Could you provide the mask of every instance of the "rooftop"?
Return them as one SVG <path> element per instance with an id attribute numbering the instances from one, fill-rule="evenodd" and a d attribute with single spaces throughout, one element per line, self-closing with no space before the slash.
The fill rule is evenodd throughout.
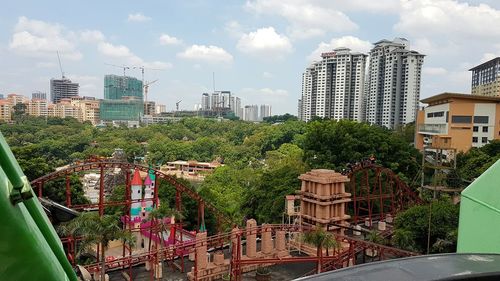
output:
<path id="1" fill-rule="evenodd" d="M 386 261 L 364 264 L 303 278 L 296 280 L 315 280 L 320 281 L 332 280 L 345 281 L 349 280 L 364 281 L 386 281 L 395 280 L 399 281 L 456 280 L 498 280 L 500 273 L 498 270 L 498 264 L 500 264 L 500 255 L 492 254 L 440 254 L 438 255 L 426 255 L 414 257 L 397 259 Z M 480 277 L 490 277 L 490 279 L 473 279 Z"/>
<path id="2" fill-rule="evenodd" d="M 474 67 L 470 69 L 469 70 L 469 71 L 473 71 L 479 69 L 481 69 L 488 66 L 492 64 L 500 64 L 500 57 L 496 57 L 496 58 L 490 60 Z"/>
<path id="3" fill-rule="evenodd" d="M 481 96 L 461 93 L 452 93 L 446 92 L 440 94 L 423 99 L 420 101 L 423 103 L 429 104 L 444 100 L 451 99 L 466 99 L 470 100 L 483 101 L 500 102 L 500 97 Z"/>

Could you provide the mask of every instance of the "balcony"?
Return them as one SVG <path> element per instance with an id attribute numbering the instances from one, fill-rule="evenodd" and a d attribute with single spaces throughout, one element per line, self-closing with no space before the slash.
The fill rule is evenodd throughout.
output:
<path id="1" fill-rule="evenodd" d="M 436 135 L 447 134 L 447 124 L 419 124 L 418 127 L 418 133 L 421 134 L 432 135 Z"/>

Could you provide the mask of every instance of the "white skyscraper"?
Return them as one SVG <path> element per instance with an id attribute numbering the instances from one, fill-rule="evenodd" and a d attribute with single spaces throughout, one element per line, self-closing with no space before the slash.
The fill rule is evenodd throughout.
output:
<path id="1" fill-rule="evenodd" d="M 259 121 L 259 113 L 258 111 L 259 109 L 257 105 L 246 105 L 244 108 L 244 115 L 243 119 L 246 121 Z"/>
<path id="2" fill-rule="evenodd" d="M 375 124 L 389 128 L 393 128 L 415 121 L 416 117 L 416 112 L 420 95 L 421 68 L 423 63 L 424 55 L 409 49 L 409 41 L 403 38 L 397 38 L 392 41 L 386 40 L 382 40 L 374 44 L 374 48 L 370 52 L 370 61 L 367 75 L 368 75 L 366 91 L 366 121 L 371 124 Z"/>
<path id="3" fill-rule="evenodd" d="M 230 107 L 233 112 L 235 116 L 239 117 L 241 120 L 243 117 L 243 110 L 241 106 L 241 100 L 239 97 L 231 96 L 230 99 Z"/>
<path id="4" fill-rule="evenodd" d="M 310 120 L 314 116 L 330 118 L 335 120 L 346 119 L 361 121 L 363 120 L 364 108 L 362 104 L 364 92 L 364 85 L 366 61 L 367 55 L 360 53 L 356 53 L 347 48 L 338 48 L 330 52 L 322 53 L 322 60 L 311 64 L 303 74 L 302 85 L 302 96 L 299 102 L 299 116 L 301 120 L 306 121 Z"/>
<path id="5" fill-rule="evenodd" d="M 210 98 L 209 94 L 208 93 L 204 93 L 202 94 L 201 109 L 203 110 L 207 110 L 211 109 Z"/>
<path id="6" fill-rule="evenodd" d="M 260 106 L 260 114 L 259 119 L 262 120 L 266 117 L 270 117 L 271 115 L 271 105 L 267 105 L 265 104 Z"/>

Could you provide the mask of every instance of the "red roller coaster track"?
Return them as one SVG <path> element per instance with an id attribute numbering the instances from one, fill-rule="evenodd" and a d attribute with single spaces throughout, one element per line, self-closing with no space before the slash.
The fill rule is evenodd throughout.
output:
<path id="1" fill-rule="evenodd" d="M 74 209 L 97 208 L 102 215 L 105 206 L 118 205 L 123 205 L 129 207 L 132 202 L 128 196 L 123 201 L 115 202 L 105 202 L 104 197 L 104 177 L 100 177 L 99 200 L 97 204 L 71 205 L 71 191 L 69 175 L 83 171 L 96 170 L 103 174 L 106 169 L 120 168 L 126 171 L 127 183 L 127 196 L 130 190 L 130 171 L 137 169 L 143 172 L 148 172 L 153 171 L 157 180 L 161 179 L 166 181 L 176 188 L 176 209 L 181 212 L 181 195 L 184 194 L 198 202 L 199 208 L 206 208 L 211 211 L 216 218 L 219 224 L 223 223 L 230 224 L 232 223 L 231 219 L 209 202 L 204 200 L 197 192 L 177 181 L 177 179 L 158 170 L 141 165 L 123 162 L 101 162 L 93 162 L 74 165 L 43 176 L 32 181 L 31 185 L 38 189 L 38 196 L 42 198 L 44 183 L 57 178 L 66 177 L 66 206 Z M 156 191 L 154 201 L 158 202 L 157 193 Z"/>
<path id="2" fill-rule="evenodd" d="M 164 180 L 176 188 L 176 209 L 181 212 L 182 206 L 181 196 L 184 194 L 198 202 L 198 222 L 201 223 L 202 218 L 205 207 L 215 216 L 219 227 L 223 224 L 230 225 L 234 222 L 209 202 L 203 199 L 197 192 L 177 181 L 177 179 L 158 170 L 141 165 L 122 162 L 102 161 L 96 161 L 70 166 L 46 175 L 32 181 L 31 185 L 37 190 L 39 197 L 43 196 L 43 187 L 46 182 L 66 176 L 66 206 L 74 209 L 97 208 L 102 216 L 106 207 L 120 205 L 126 207 L 129 211 L 132 201 L 130 197 L 130 182 L 131 172 L 135 169 L 145 172 L 153 171 L 156 177 L 156 186 L 160 186 L 157 181 Z M 346 190 L 352 194 L 351 212 L 353 213 L 352 221 L 357 224 L 361 219 L 382 220 L 389 214 L 394 216 L 399 212 L 413 205 L 422 203 L 421 199 L 416 195 L 408 185 L 389 169 L 370 163 L 361 163 L 352 167 L 348 175 L 351 180 L 346 186 Z M 375 249 L 380 253 L 379 258 L 384 260 L 386 254 L 390 256 L 408 256 L 416 254 L 401 250 L 348 237 L 336 235 L 338 241 L 349 245 L 348 249 L 327 257 L 294 257 L 278 259 L 243 259 L 235 253 L 231 272 L 236 281 L 241 279 L 241 266 L 251 264 L 288 263 L 311 261 L 321 261 L 323 271 L 331 270 L 345 266 L 351 260 L 355 260 L 358 253 L 367 249 Z M 99 200 L 96 204 L 76 205 L 71 205 L 71 189 L 69 176 L 75 173 L 93 170 L 103 175 L 107 169 L 119 168 L 125 171 L 126 177 L 126 192 L 124 201 L 116 202 L 105 202 L 104 195 L 104 177 L 100 177 L 99 190 Z M 163 250 L 153 249 L 145 253 L 135 255 L 128 249 L 129 255 L 125 256 L 125 246 L 123 252 L 123 258 L 107 262 L 106 266 L 125 268 L 147 261 L 172 260 L 177 256 L 181 256 L 188 251 L 192 251 L 197 244 L 192 241 L 181 242 Z M 231 233 L 222 233 L 219 228 L 219 234 L 207 238 L 206 243 L 211 246 L 220 246 L 231 241 Z M 300 231 L 308 231 L 307 228 L 288 225 L 267 225 L 274 230 Z M 67 237 L 62 239 L 74 256 L 77 238 Z M 96 271 L 99 265 L 95 264 L 86 267 L 90 270 Z M 155 192 L 154 204 L 158 203 L 158 192 Z M 239 235 L 239 241 L 243 237 L 246 230 L 242 230 Z M 256 232 L 260 233 L 262 227 L 257 227 Z"/>
<path id="3" fill-rule="evenodd" d="M 356 225 L 361 219 L 369 218 L 370 224 L 374 220 L 383 220 L 388 213 L 394 216 L 399 212 L 405 210 L 409 207 L 418 204 L 424 203 L 413 190 L 390 169 L 371 163 L 360 163 L 354 166 L 348 175 L 350 182 L 346 184 L 346 191 L 351 193 L 352 202 L 349 204 L 353 213 L 352 220 Z"/>

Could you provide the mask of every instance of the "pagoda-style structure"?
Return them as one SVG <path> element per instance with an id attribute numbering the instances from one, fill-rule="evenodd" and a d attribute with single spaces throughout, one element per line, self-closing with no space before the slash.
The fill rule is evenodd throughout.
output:
<path id="1" fill-rule="evenodd" d="M 343 234 L 343 228 L 340 228 L 339 225 L 347 226 L 349 224 L 345 221 L 351 217 L 346 214 L 346 204 L 351 201 L 350 194 L 345 191 L 345 183 L 349 182 L 349 178 L 332 170 L 322 169 L 315 169 L 299 176 L 299 178 L 302 182 L 300 190 L 296 192 L 300 200 L 300 216 L 303 225 L 318 226 L 324 229 L 334 230 L 338 228 L 339 234 Z"/>

